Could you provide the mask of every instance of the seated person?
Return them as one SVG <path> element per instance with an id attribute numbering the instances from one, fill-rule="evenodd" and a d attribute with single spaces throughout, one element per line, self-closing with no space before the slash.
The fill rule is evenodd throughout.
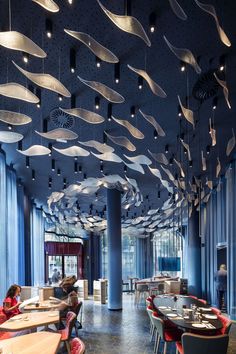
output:
<path id="1" fill-rule="evenodd" d="M 8 290 L 5 298 L 3 302 L 3 312 L 6 316 L 7 320 L 8 319 L 21 313 L 19 309 L 19 304 L 20 306 L 21 302 L 18 302 L 17 298 L 20 294 L 21 290 L 21 288 L 19 285 L 15 284 L 13 284 Z"/>

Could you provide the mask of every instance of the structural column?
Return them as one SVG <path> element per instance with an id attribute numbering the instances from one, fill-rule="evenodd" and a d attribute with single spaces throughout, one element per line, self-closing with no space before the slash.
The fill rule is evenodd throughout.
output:
<path id="1" fill-rule="evenodd" d="M 108 309 L 113 310 L 122 310 L 122 256 L 121 233 L 121 195 L 119 190 L 113 189 L 107 189 L 107 224 L 108 246 Z"/>
<path id="2" fill-rule="evenodd" d="M 200 297 L 202 296 L 201 283 L 201 238 L 199 234 L 199 213 L 193 205 L 191 217 L 189 218 L 188 231 L 188 236 L 186 242 L 186 254 L 185 252 L 186 259 L 188 278 L 188 283 L 189 293 L 196 296 Z"/>

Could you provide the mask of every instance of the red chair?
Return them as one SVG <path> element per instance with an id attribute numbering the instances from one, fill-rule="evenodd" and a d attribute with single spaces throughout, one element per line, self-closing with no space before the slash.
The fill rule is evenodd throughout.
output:
<path id="1" fill-rule="evenodd" d="M 57 332 L 61 334 L 61 341 L 65 343 L 67 348 L 68 353 L 70 353 L 70 347 L 69 342 L 71 335 L 72 330 L 75 324 L 76 318 L 76 314 L 72 312 L 69 311 L 67 314 L 66 319 L 66 325 L 64 329 L 60 330 Z"/>
<path id="2" fill-rule="evenodd" d="M 70 353 L 73 354 L 81 354 L 85 353 L 85 345 L 82 340 L 78 338 L 75 338 L 70 341 Z"/>
<path id="3" fill-rule="evenodd" d="M 0 324 L 4 323 L 7 319 L 7 318 L 4 312 L 3 313 L 3 309 L 0 305 Z"/>
<path id="4" fill-rule="evenodd" d="M 203 299 L 198 299 L 198 301 L 205 305 L 207 304 L 207 301 Z"/>
<path id="5" fill-rule="evenodd" d="M 217 334 L 223 334 L 221 335 L 225 334 L 229 334 L 230 329 L 232 324 L 232 321 L 226 317 L 221 315 L 218 315 L 218 319 L 222 322 L 223 326 L 222 328 L 217 331 Z"/>
<path id="6" fill-rule="evenodd" d="M 218 316 L 221 315 L 221 311 L 217 308 L 213 307 L 211 307 L 212 312 Z"/>
<path id="7" fill-rule="evenodd" d="M 198 298 L 197 297 L 192 295 L 188 295 L 189 297 L 197 300 Z"/>

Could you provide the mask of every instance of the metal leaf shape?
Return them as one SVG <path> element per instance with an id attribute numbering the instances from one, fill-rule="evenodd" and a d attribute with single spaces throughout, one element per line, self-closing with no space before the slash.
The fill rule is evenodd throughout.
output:
<path id="1" fill-rule="evenodd" d="M 178 0 L 169 0 L 170 5 L 173 11 L 176 15 L 176 16 L 182 20 L 187 20 L 187 16 L 182 8 L 177 1 Z"/>
<path id="2" fill-rule="evenodd" d="M 151 165 L 152 163 L 152 162 L 147 156 L 143 155 L 139 155 L 131 157 L 128 156 L 124 154 L 125 158 L 126 158 L 132 162 L 140 165 Z"/>
<path id="3" fill-rule="evenodd" d="M 152 174 L 160 179 L 162 179 L 162 177 L 160 171 L 156 168 L 151 168 L 149 165 L 148 167 L 149 169 Z"/>
<path id="4" fill-rule="evenodd" d="M 192 66 L 199 75 L 201 73 L 201 69 L 198 64 L 196 60 L 191 51 L 185 48 L 179 48 L 175 47 L 169 42 L 165 36 L 163 36 L 164 39 L 166 43 L 169 48 L 178 59 Z"/>
<path id="5" fill-rule="evenodd" d="M 21 100 L 32 103 L 37 103 L 39 102 L 39 98 L 36 96 L 29 90 L 23 86 L 17 83 L 8 83 L 4 84 L 0 84 L 0 95 L 1 95 L 12 98 Z"/>
<path id="6" fill-rule="evenodd" d="M 129 131 L 132 136 L 138 139 L 144 139 L 144 134 L 138 129 L 132 125 L 129 121 L 125 120 L 117 119 L 113 116 L 112 115 L 112 119 L 117 123 L 123 126 Z"/>
<path id="7" fill-rule="evenodd" d="M 174 162 L 176 163 L 180 170 L 181 175 L 184 179 L 185 175 L 185 174 L 182 167 L 181 163 L 174 158 Z"/>
<path id="8" fill-rule="evenodd" d="M 9 111 L 4 110 L 0 110 L 0 121 L 2 121 L 5 123 L 13 125 L 22 125 L 30 123 L 32 120 L 31 118 L 26 115 L 20 113 Z"/>
<path id="9" fill-rule="evenodd" d="M 94 156 L 101 160 L 114 162 L 119 163 L 123 162 L 123 160 L 116 154 L 112 152 L 110 152 L 102 154 L 96 154 L 92 152 L 91 152 Z"/>
<path id="10" fill-rule="evenodd" d="M 161 167 L 163 170 L 167 175 L 171 181 L 174 181 L 175 179 L 171 172 L 167 169 L 165 168 L 161 165 Z"/>
<path id="11" fill-rule="evenodd" d="M 73 140 L 78 138 L 78 135 L 72 131 L 64 128 L 58 128 L 45 133 L 34 131 L 41 136 L 48 139 L 60 141 L 65 142 L 69 140 Z"/>
<path id="12" fill-rule="evenodd" d="M 71 146 L 71 147 L 63 149 L 60 149 L 53 147 L 53 149 L 62 154 L 66 156 L 75 157 L 82 157 L 89 156 L 90 154 L 90 152 L 80 147 L 76 146 Z"/>
<path id="13" fill-rule="evenodd" d="M 227 104 L 229 109 L 231 109 L 231 105 L 229 101 L 229 92 L 227 86 L 226 81 L 220 80 L 214 72 L 214 75 L 217 81 L 221 86 L 223 89 L 223 93 Z"/>
<path id="14" fill-rule="evenodd" d="M 62 111 L 73 116 L 80 118 L 86 122 L 92 124 L 98 124 L 103 123 L 105 119 L 100 115 L 91 111 L 85 110 L 87 109 L 78 108 L 68 109 L 60 108 Z"/>
<path id="15" fill-rule="evenodd" d="M 187 151 L 188 156 L 188 160 L 191 161 L 192 159 L 191 160 L 191 155 L 189 145 L 182 140 L 180 140 L 182 144 Z"/>
<path id="16" fill-rule="evenodd" d="M 179 103 L 183 114 L 187 121 L 189 121 L 193 126 L 194 129 L 195 127 L 194 118 L 193 111 L 187 108 L 186 108 L 183 106 L 179 96 L 178 97 Z"/>
<path id="17" fill-rule="evenodd" d="M 212 142 L 212 146 L 215 146 L 216 144 L 216 131 L 212 126 L 211 118 L 209 118 L 210 136 L 211 135 Z"/>
<path id="18" fill-rule="evenodd" d="M 97 0 L 98 3 L 104 12 L 115 25 L 122 30 L 128 33 L 130 33 L 139 37 L 150 47 L 151 43 L 145 31 L 140 23 L 135 17 L 129 16 L 123 16 L 117 15 L 111 12 L 103 6 L 99 0 Z"/>
<path id="19" fill-rule="evenodd" d="M 149 150 L 148 149 L 149 154 L 153 157 L 154 160 L 162 164 L 166 165 L 170 164 L 169 163 L 166 157 L 163 153 L 153 153 Z"/>
<path id="20" fill-rule="evenodd" d="M 229 156 L 233 149 L 234 149 L 236 141 L 234 131 L 234 129 L 232 129 L 233 136 L 232 137 L 228 142 L 226 151 L 226 155 Z"/>
<path id="21" fill-rule="evenodd" d="M 62 95 L 63 96 L 67 97 L 71 97 L 70 93 L 61 82 L 49 74 L 33 73 L 27 71 L 23 69 L 19 66 L 13 61 L 12 60 L 13 63 L 23 75 L 33 82 L 37 85 Z"/>
<path id="22" fill-rule="evenodd" d="M 224 31 L 219 24 L 219 22 L 215 9 L 213 5 L 205 4 L 202 3 L 197 0 L 195 0 L 195 3 L 204 11 L 210 14 L 215 20 L 217 28 L 217 30 L 219 34 L 221 40 L 223 44 L 224 44 L 229 47 L 231 46 L 231 43 Z"/>
<path id="23" fill-rule="evenodd" d="M 82 32 L 78 32 L 65 29 L 64 30 L 65 32 L 83 43 L 99 58 L 104 61 L 110 63 L 115 63 L 119 62 L 119 59 L 109 50 L 96 41 L 94 38 L 87 34 Z"/>
<path id="24" fill-rule="evenodd" d="M 103 84 L 99 82 L 93 81 L 89 81 L 85 80 L 78 76 L 77 76 L 80 81 L 94 90 L 98 92 L 105 98 L 109 101 L 115 103 L 122 103 L 125 101 L 124 97 L 114 90 Z"/>
<path id="25" fill-rule="evenodd" d="M 127 163 L 124 161 L 123 161 L 127 167 L 131 169 L 139 172 L 143 174 L 145 173 L 143 167 L 140 165 L 136 163 L 130 163 L 132 164 Z"/>
<path id="26" fill-rule="evenodd" d="M 55 13 L 59 11 L 59 8 L 57 4 L 52 0 L 31 0 L 36 3 L 42 7 L 50 12 L 51 12 Z"/>
<path id="27" fill-rule="evenodd" d="M 202 170 L 205 171 L 206 171 L 207 167 L 206 166 L 206 159 L 203 154 L 203 151 L 201 151 L 202 166 Z"/>
<path id="28" fill-rule="evenodd" d="M 9 131 L 0 131 L 0 142 L 3 143 L 15 143 L 23 139 L 24 136 L 21 134 L 15 132 Z"/>
<path id="29" fill-rule="evenodd" d="M 104 143 L 104 144 L 101 143 L 95 140 L 90 140 L 86 142 L 78 141 L 80 144 L 86 146 L 91 147 L 97 150 L 98 152 L 103 153 L 109 153 L 114 152 L 114 148 Z"/>
<path id="30" fill-rule="evenodd" d="M 144 78 L 148 84 L 152 92 L 156 95 L 160 97 L 165 98 L 167 97 L 167 95 L 161 87 L 154 81 L 151 78 L 147 73 L 147 72 L 141 69 L 137 69 L 133 67 L 128 64 L 128 68 Z"/>
<path id="31" fill-rule="evenodd" d="M 218 178 L 221 170 L 221 164 L 218 156 L 217 160 L 216 173 L 216 178 Z"/>
<path id="32" fill-rule="evenodd" d="M 0 32 L 0 45 L 9 49 L 26 52 L 27 53 L 37 57 L 44 58 L 48 55 L 36 44 L 30 39 L 24 35 L 16 31 L 6 31 L 4 32 Z"/>
<path id="33" fill-rule="evenodd" d="M 32 145 L 31 147 L 25 150 L 16 150 L 20 153 L 26 156 L 41 156 L 50 154 L 51 150 L 46 147 L 41 145 Z"/>
<path id="34" fill-rule="evenodd" d="M 146 114 L 141 111 L 141 109 L 139 109 L 139 111 L 144 118 L 154 127 L 157 132 L 158 135 L 164 137 L 166 135 L 164 131 L 161 127 L 157 122 L 153 116 L 149 115 Z"/>
<path id="35" fill-rule="evenodd" d="M 135 151 L 136 149 L 136 148 L 130 141 L 127 137 L 123 136 L 121 136 L 115 137 L 111 135 L 106 132 L 105 133 L 110 140 L 114 143 L 120 146 L 122 146 L 126 148 L 127 150 L 131 151 Z"/>

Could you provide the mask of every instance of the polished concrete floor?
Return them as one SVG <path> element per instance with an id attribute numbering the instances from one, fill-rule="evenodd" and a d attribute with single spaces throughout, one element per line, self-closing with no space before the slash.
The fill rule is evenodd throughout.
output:
<path id="1" fill-rule="evenodd" d="M 83 323 L 83 328 L 79 330 L 79 336 L 84 342 L 86 346 L 86 354 L 149 354 L 153 353 L 153 343 L 150 343 L 149 326 L 149 321 L 144 304 L 138 308 L 134 304 L 134 295 L 123 294 L 123 311 L 110 311 L 107 309 L 107 305 L 102 305 L 91 300 L 84 301 L 82 321 Z M 234 324 L 231 330 L 228 354 L 236 354 L 236 324 Z M 168 354 L 175 354 L 175 345 L 169 344 Z M 211 354 L 222 354 L 220 353 L 208 353 Z M 160 354 L 162 348 L 160 346 Z"/>

